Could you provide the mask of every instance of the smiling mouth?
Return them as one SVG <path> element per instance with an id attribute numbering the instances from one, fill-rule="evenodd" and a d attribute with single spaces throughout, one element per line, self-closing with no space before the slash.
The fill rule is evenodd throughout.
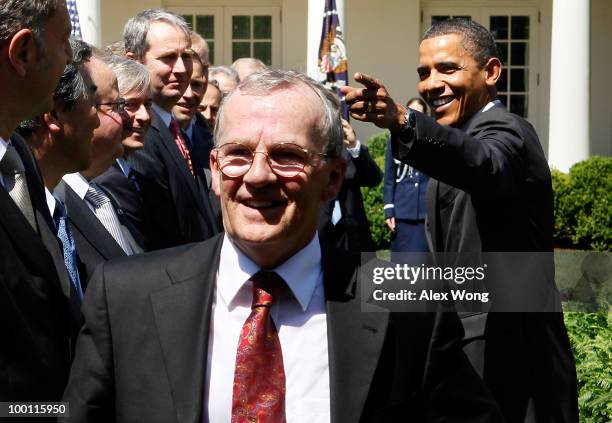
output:
<path id="1" fill-rule="evenodd" d="M 278 200 L 271 201 L 253 200 L 246 200 L 241 203 L 250 208 L 260 210 L 265 210 L 270 209 L 284 205 L 287 202 Z"/>
<path id="2" fill-rule="evenodd" d="M 446 96 L 444 97 L 440 97 L 429 101 L 430 105 L 434 108 L 440 107 L 445 105 L 448 104 L 456 98 L 453 96 Z"/>

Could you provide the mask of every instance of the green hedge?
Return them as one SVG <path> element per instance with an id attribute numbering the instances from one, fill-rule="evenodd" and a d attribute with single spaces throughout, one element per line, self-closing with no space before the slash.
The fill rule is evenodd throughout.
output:
<path id="1" fill-rule="evenodd" d="M 612 250 L 612 157 L 604 157 L 594 156 L 573 166 L 568 175 L 553 169 L 552 178 L 555 199 L 554 203 L 555 219 L 554 239 L 556 247 L 608 251 Z M 365 208 L 370 224 L 371 233 L 377 250 L 389 249 L 390 233 L 384 222 L 383 205 L 383 183 L 374 188 L 362 188 Z M 385 131 L 370 138 L 368 142 L 369 152 L 383 170 L 388 132 Z"/>

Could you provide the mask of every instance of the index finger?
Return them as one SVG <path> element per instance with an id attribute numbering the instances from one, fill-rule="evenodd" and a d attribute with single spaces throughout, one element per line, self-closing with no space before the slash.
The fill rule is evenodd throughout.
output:
<path id="1" fill-rule="evenodd" d="M 360 83 L 366 87 L 367 88 L 376 89 L 380 88 L 384 88 L 384 86 L 381 81 L 369 75 L 357 72 L 354 76 L 355 81 Z"/>

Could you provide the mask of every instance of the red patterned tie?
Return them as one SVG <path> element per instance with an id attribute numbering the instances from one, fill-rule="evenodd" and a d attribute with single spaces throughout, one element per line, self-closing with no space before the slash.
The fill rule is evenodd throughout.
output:
<path id="1" fill-rule="evenodd" d="M 273 272 L 260 271 L 251 278 L 253 285 L 253 294 L 252 311 L 241 331 L 236 358 L 233 390 L 232 413 L 232 423 L 286 423 L 285 410 L 285 378 L 280 340 L 274 323 L 270 315 L 270 309 L 275 298 L 281 290 L 285 283 L 280 276 Z"/>
<path id="2" fill-rule="evenodd" d="M 179 128 L 178 123 L 175 119 L 172 119 L 170 125 L 170 129 L 175 139 L 175 142 L 185 160 L 189 170 L 191 174 L 195 176 L 192 162 L 189 150 Z"/>

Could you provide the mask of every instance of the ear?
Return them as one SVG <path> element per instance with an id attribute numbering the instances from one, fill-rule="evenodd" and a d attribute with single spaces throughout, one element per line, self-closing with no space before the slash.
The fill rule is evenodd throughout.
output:
<path id="1" fill-rule="evenodd" d="M 321 201 L 326 202 L 335 198 L 336 198 L 343 184 L 346 170 L 347 163 L 345 157 L 341 157 L 336 159 L 332 159 L 331 164 L 331 169 L 327 185 L 324 188 L 321 194 Z"/>
<path id="2" fill-rule="evenodd" d="M 32 31 L 29 29 L 24 28 L 15 33 L 8 43 L 8 57 L 9 61 L 20 77 L 25 77 L 28 69 L 29 65 L 37 60 L 37 48 Z"/>
<path id="3" fill-rule="evenodd" d="M 217 150 L 212 150 L 210 154 L 210 158 L 209 167 L 211 171 L 211 187 L 218 198 L 220 198 L 221 194 L 220 187 L 220 180 L 222 176 L 218 166 L 217 157 Z"/>
<path id="4" fill-rule="evenodd" d="M 130 59 L 136 61 L 138 61 L 138 59 L 135 53 L 133 52 L 126 52 L 125 56 Z"/>
<path id="5" fill-rule="evenodd" d="M 43 124 L 47 127 L 49 132 L 55 135 L 59 133 L 63 130 L 63 127 L 59 120 L 57 116 L 56 117 L 57 113 L 54 109 L 53 111 L 49 112 L 43 114 Z"/>
<path id="6" fill-rule="evenodd" d="M 483 68 L 485 79 L 485 84 L 490 87 L 494 87 L 501 74 L 502 66 L 501 61 L 495 57 L 491 57 L 487 62 Z"/>

